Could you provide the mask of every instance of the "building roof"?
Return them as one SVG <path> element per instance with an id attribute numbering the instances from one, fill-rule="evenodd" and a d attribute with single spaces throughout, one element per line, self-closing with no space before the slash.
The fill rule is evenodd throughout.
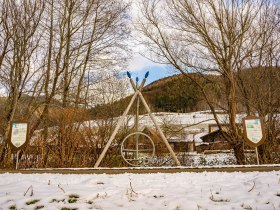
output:
<path id="1" fill-rule="evenodd" d="M 200 137 L 201 138 L 203 142 L 209 142 L 207 143 L 221 141 L 225 141 L 227 140 L 223 137 L 222 133 L 225 131 L 217 130 L 213 132 L 212 132 Z"/>

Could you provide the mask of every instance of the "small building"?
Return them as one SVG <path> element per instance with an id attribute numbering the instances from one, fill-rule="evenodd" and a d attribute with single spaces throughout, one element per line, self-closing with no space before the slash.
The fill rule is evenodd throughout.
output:
<path id="1" fill-rule="evenodd" d="M 211 143 L 218 142 L 227 142 L 227 141 L 223 136 L 223 132 L 225 131 L 216 130 L 214 131 L 209 133 L 205 135 L 200 137 L 201 138 L 203 142 Z"/>
<path id="2" fill-rule="evenodd" d="M 195 145 L 193 137 L 193 134 L 189 134 L 184 138 L 172 137 L 168 139 L 168 141 L 175 152 L 194 152 L 195 150 Z"/>
<path id="3" fill-rule="evenodd" d="M 228 141 L 224 138 L 223 133 L 225 131 L 216 130 L 214 131 L 200 136 L 201 142 L 198 143 L 200 144 L 196 144 L 196 151 L 199 152 L 203 152 L 206 150 L 229 150 L 232 148 Z"/>
<path id="4" fill-rule="evenodd" d="M 173 148 L 174 152 L 192 152 L 196 149 L 195 148 L 193 137 L 193 134 L 189 134 L 191 135 L 186 135 L 185 138 L 174 136 L 170 137 L 167 139 L 171 147 Z M 156 150 L 165 151 L 167 150 L 166 146 L 163 141 L 156 129 L 145 127 L 142 132 L 148 135 L 153 139 L 154 143 L 156 146 Z"/>

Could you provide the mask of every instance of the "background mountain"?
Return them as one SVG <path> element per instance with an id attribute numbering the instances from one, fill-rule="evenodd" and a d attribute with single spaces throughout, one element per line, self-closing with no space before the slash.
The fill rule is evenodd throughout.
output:
<path id="1" fill-rule="evenodd" d="M 154 112 L 180 112 L 182 113 L 194 111 L 207 109 L 207 106 L 203 99 L 201 93 L 194 83 L 188 78 L 182 75 L 174 75 L 156 81 L 144 87 L 142 92 L 150 107 Z M 98 105 L 91 110 L 94 116 L 102 116 L 104 112 L 110 113 L 116 116 L 120 115 L 124 110 L 128 104 L 132 96 L 129 96 L 122 99 L 109 104 Z M 145 112 L 140 104 L 140 112 Z M 133 111 L 135 108 L 135 103 L 131 110 Z M 194 77 L 198 75 L 192 74 L 191 76 Z"/>
<path id="2" fill-rule="evenodd" d="M 209 97 L 212 100 L 216 102 L 216 108 L 219 109 L 226 103 L 224 99 L 227 95 L 223 89 L 222 76 L 216 75 L 200 75 L 193 73 L 187 76 L 181 75 L 175 75 L 160 79 L 144 87 L 143 94 L 149 105 L 154 112 L 177 112 L 181 113 L 206 110 L 209 108 L 200 90 L 194 82 L 190 78 L 198 80 L 205 88 Z M 240 84 L 238 84 L 238 91 L 240 95 L 239 99 L 238 110 L 241 111 L 245 111 L 245 100 L 242 95 L 245 90 L 250 101 L 253 102 L 260 99 L 265 100 L 267 92 L 266 89 L 269 88 L 276 90 L 274 92 L 279 91 L 280 87 L 279 83 L 280 79 L 280 68 L 267 68 L 264 67 L 260 68 L 255 68 L 245 69 L 236 76 L 240 78 Z M 129 96 L 109 104 L 105 104 L 94 107 L 90 112 L 95 116 L 99 116 L 104 114 L 104 112 L 110 113 L 115 116 L 121 115 L 128 104 L 131 96 Z M 278 94 L 273 96 L 273 100 L 276 101 L 280 99 Z M 136 107 L 134 106 L 132 110 Z"/>
<path id="3" fill-rule="evenodd" d="M 160 79 L 144 87 L 143 94 L 153 112 L 175 112 L 182 113 L 206 110 L 210 109 L 209 108 L 200 90 L 194 82 L 190 78 L 198 80 L 203 84 L 211 100 L 216 101 L 216 108 L 219 109 L 225 105 L 225 101 L 226 93 L 223 91 L 222 76 L 216 75 L 203 75 L 202 80 L 200 75 L 193 73 L 186 76 L 179 74 Z M 242 83 L 243 89 L 238 89 L 240 96 L 242 91 L 247 90 L 248 99 L 254 103 L 256 100 L 265 100 L 270 96 L 275 103 L 280 102 L 280 87 L 279 83 L 280 79 L 280 68 L 267 69 L 266 67 L 243 70 L 239 75 L 242 79 Z M 89 114 L 86 114 L 86 119 L 90 119 L 103 118 L 121 115 L 127 106 L 132 96 L 130 95 L 119 100 L 104 104 L 99 104 L 88 110 L 84 110 Z M 24 95 L 19 102 L 20 104 L 19 109 L 23 109 L 30 103 L 34 104 L 34 106 L 40 106 L 43 97 L 34 98 Z M 52 110 L 58 109 L 61 113 L 60 102 L 54 99 L 51 106 Z M 241 97 L 238 109 L 240 111 L 245 111 L 245 100 Z M 5 109 L 6 97 L 0 97 L 0 108 Z M 140 113 L 146 113 L 142 105 L 140 105 Z M 133 113 L 136 107 L 134 103 L 130 112 Z M 271 96 L 267 93 L 274 93 L 276 93 Z M 258 101 L 256 104 L 265 104 Z M 275 91 L 266 91 L 270 89 Z"/>

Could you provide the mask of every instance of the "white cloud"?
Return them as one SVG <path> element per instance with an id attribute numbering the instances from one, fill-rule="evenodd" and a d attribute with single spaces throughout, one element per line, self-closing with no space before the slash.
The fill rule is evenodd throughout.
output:
<path id="1" fill-rule="evenodd" d="M 2 96 L 6 96 L 7 95 L 7 91 L 6 90 L 3 86 L 0 85 L 0 98 Z"/>
<path id="2" fill-rule="evenodd" d="M 129 63 L 128 68 L 129 71 L 140 71 L 144 69 L 149 69 L 147 68 L 157 66 L 161 67 L 163 67 L 167 66 L 163 64 L 159 64 L 149 60 L 138 53 L 134 52 L 133 58 L 132 59 Z"/>
<path id="3" fill-rule="evenodd" d="M 131 3 L 131 7 L 129 11 L 131 16 L 132 39 L 128 42 L 131 47 L 132 51 L 132 58 L 128 64 L 128 70 L 134 72 L 140 71 L 143 70 L 148 69 L 155 66 L 161 67 L 165 67 L 166 65 L 156 63 L 146 58 L 139 54 L 139 52 L 145 52 L 145 48 L 136 41 L 140 37 L 138 32 L 134 29 L 133 24 L 135 23 L 136 19 L 139 14 L 139 9 L 137 5 L 140 2 L 137 0 L 126 0 L 126 1 Z"/>

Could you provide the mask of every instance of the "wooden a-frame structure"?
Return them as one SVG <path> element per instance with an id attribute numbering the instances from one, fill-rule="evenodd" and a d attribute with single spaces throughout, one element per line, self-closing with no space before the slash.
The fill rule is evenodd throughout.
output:
<path id="1" fill-rule="evenodd" d="M 157 123 L 154 116 L 149 107 L 141 92 L 144 85 L 149 74 L 149 72 L 146 73 L 144 78 L 139 86 L 138 85 L 137 83 L 136 86 L 133 80 L 132 81 L 131 75 L 128 71 L 127 74 L 130 80 L 130 82 L 135 92 L 131 99 L 129 104 L 123 114 L 119 119 L 115 128 L 102 152 L 94 166 L 94 168 L 100 167 L 99 166 L 111 144 L 121 126 L 125 120 L 128 113 L 132 105 L 136 99 L 136 98 L 140 98 L 144 106 L 155 126 L 158 131 L 160 136 L 168 149 L 177 166 L 181 165 L 173 150 L 167 140 L 160 127 Z"/>

